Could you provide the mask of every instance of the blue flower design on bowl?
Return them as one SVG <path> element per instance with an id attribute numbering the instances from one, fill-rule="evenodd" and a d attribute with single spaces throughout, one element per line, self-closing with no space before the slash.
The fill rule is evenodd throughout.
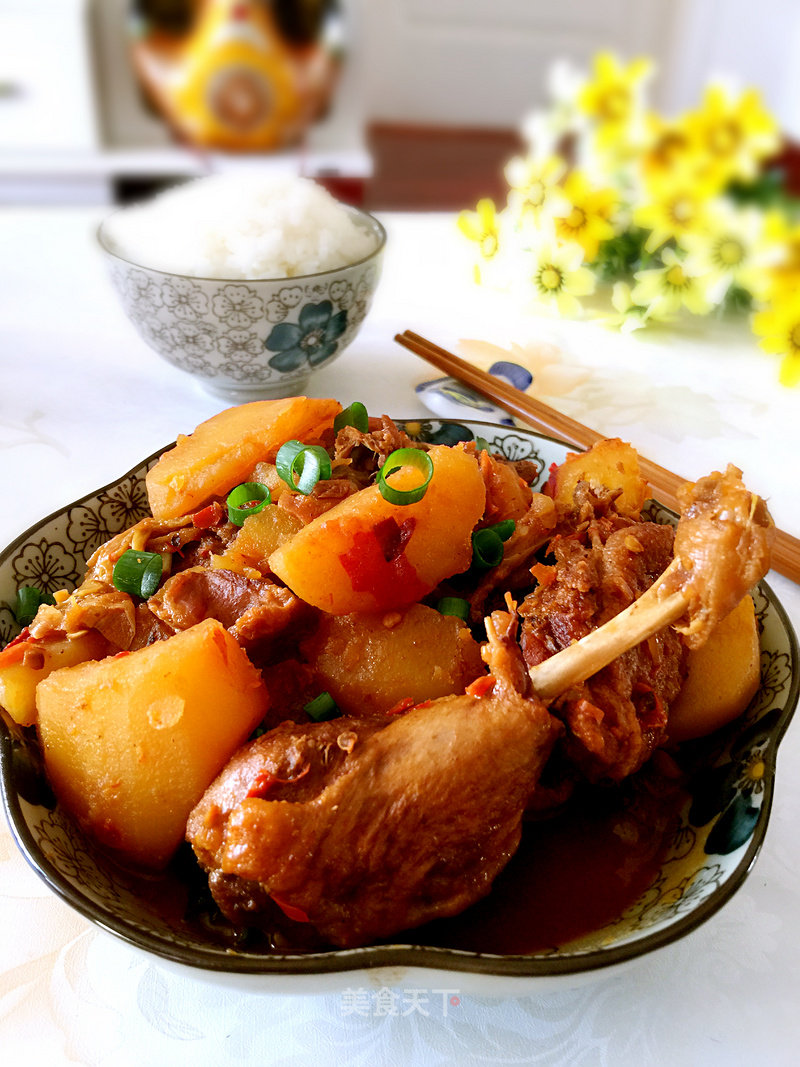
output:
<path id="1" fill-rule="evenodd" d="M 299 312 L 298 323 L 280 323 L 274 327 L 265 341 L 265 349 L 278 353 L 269 359 L 269 366 L 283 372 L 300 369 L 306 362 L 312 367 L 320 364 L 336 353 L 339 339 L 347 328 L 347 311 L 343 309 L 334 314 L 332 301 L 325 300 L 317 304 L 310 303 L 303 306 Z"/>
<path id="2" fill-rule="evenodd" d="M 710 855 L 726 855 L 736 850 L 752 836 L 761 813 L 761 808 L 769 767 L 769 760 L 775 756 L 770 749 L 778 730 L 780 711 L 775 709 L 768 712 L 753 725 L 742 732 L 733 746 L 728 760 L 719 764 L 710 772 L 706 771 L 692 789 L 693 798 L 688 818 L 692 825 L 699 827 L 709 824 L 715 816 L 720 816 L 712 827 L 705 843 L 705 852 Z"/>

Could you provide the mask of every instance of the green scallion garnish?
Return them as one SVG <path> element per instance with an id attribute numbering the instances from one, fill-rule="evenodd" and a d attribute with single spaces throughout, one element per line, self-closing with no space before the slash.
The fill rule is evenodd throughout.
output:
<path id="1" fill-rule="evenodd" d="M 445 615 L 458 617 L 466 623 L 469 618 L 470 605 L 468 601 L 462 598 L 456 597 L 442 597 L 437 604 L 437 609 L 441 614 Z"/>
<path id="2" fill-rule="evenodd" d="M 323 691 L 312 700 L 304 705 L 304 709 L 307 713 L 314 721 L 319 722 L 326 721 L 338 717 L 341 713 L 337 705 L 328 691 Z"/>
<path id="3" fill-rule="evenodd" d="M 494 530 L 503 542 L 507 541 L 515 531 L 516 523 L 513 519 L 506 519 L 486 528 Z"/>
<path id="4" fill-rule="evenodd" d="M 363 403 L 355 401 L 341 411 L 335 418 L 333 426 L 335 433 L 347 426 L 352 426 L 359 431 L 363 433 L 367 432 L 369 428 L 369 422 L 367 410 Z"/>
<path id="5" fill-rule="evenodd" d="M 490 448 L 489 444 L 487 440 L 481 436 L 476 436 L 475 441 L 476 451 L 485 451 L 489 452 Z"/>
<path id="6" fill-rule="evenodd" d="M 330 457 L 325 449 L 320 446 L 306 445 L 296 440 L 290 440 L 280 447 L 276 459 L 276 468 L 279 475 L 288 486 L 304 495 L 309 495 L 319 480 L 331 478 L 332 469 Z"/>
<path id="7" fill-rule="evenodd" d="M 271 503 L 271 494 L 269 488 L 262 483 L 254 482 L 245 482 L 235 487 L 229 494 L 227 498 L 228 520 L 238 526 L 242 526 L 246 518 L 261 511 Z"/>
<path id="8" fill-rule="evenodd" d="M 493 528 L 483 528 L 472 533 L 472 541 L 473 557 L 472 566 L 479 569 L 489 569 L 495 567 L 502 561 L 504 553 L 503 542 L 501 538 Z"/>
<path id="9" fill-rule="evenodd" d="M 393 504 L 403 506 L 417 502 L 424 497 L 433 475 L 433 463 L 429 455 L 420 449 L 410 448 L 401 448 L 391 453 L 377 474 L 377 485 L 384 499 Z M 425 479 L 418 485 L 408 490 L 403 490 L 392 487 L 387 480 L 392 474 L 404 467 L 414 467 Z"/>
<path id="10" fill-rule="evenodd" d="M 162 575 L 163 567 L 162 559 L 159 553 L 129 549 L 122 554 L 114 566 L 112 577 L 113 584 L 118 590 L 147 599 L 155 593 Z"/>
<path id="11" fill-rule="evenodd" d="M 23 586 L 18 589 L 14 603 L 11 607 L 18 624 L 22 627 L 28 626 L 33 620 L 41 604 L 55 604 L 55 599 L 50 593 L 44 592 L 33 586 Z"/>

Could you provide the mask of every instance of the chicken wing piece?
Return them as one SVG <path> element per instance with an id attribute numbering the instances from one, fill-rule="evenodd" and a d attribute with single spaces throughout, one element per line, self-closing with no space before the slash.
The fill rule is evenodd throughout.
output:
<path id="1" fill-rule="evenodd" d="M 243 918 L 235 901 L 247 898 L 251 909 L 263 906 L 267 893 L 290 917 L 307 918 L 327 941 L 343 947 L 358 946 L 439 917 L 456 914 L 484 895 L 519 845 L 522 815 L 561 727 L 540 700 L 528 695 L 530 681 L 515 638 L 516 621 L 506 613 L 496 613 L 489 622 L 490 639 L 486 657 L 492 673 L 471 687 L 472 694 L 439 698 L 392 717 L 385 726 L 345 719 L 302 727 L 286 724 L 251 743 L 220 774 L 189 817 L 187 836 L 203 866 L 210 872 L 210 885 L 223 912 L 235 922 Z M 252 891 L 243 893 L 242 879 Z"/>

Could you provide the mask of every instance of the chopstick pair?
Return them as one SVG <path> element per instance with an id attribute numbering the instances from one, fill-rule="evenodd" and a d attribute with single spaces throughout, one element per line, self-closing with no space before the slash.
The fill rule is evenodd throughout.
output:
<path id="1" fill-rule="evenodd" d="M 462 382 L 538 431 L 561 439 L 578 448 L 589 448 L 603 438 L 602 434 L 561 413 L 538 400 L 479 369 L 452 353 L 410 330 L 395 335 L 396 341 L 448 375 Z M 671 509 L 678 511 L 677 488 L 687 480 L 641 456 L 639 462 L 641 472 L 651 486 L 657 499 Z M 800 540 L 781 530 L 777 530 L 772 552 L 772 568 L 795 582 L 800 582 Z"/>

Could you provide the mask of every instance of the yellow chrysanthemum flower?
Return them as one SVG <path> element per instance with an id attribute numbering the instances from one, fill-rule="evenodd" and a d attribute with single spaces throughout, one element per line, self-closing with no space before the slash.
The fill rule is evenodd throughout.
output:
<path id="1" fill-rule="evenodd" d="M 649 316 L 649 308 L 636 305 L 632 298 L 630 285 L 624 281 L 616 281 L 612 289 L 611 302 L 616 314 L 601 317 L 600 321 L 602 325 L 620 330 L 623 333 L 629 333 L 646 326 Z"/>
<path id="2" fill-rule="evenodd" d="M 706 214 L 709 197 L 707 188 L 695 176 L 681 169 L 673 175 L 648 183 L 644 200 L 634 207 L 632 215 L 634 223 L 641 228 L 651 231 L 645 244 L 646 250 L 652 253 L 671 238 L 681 241 L 689 234 L 700 231 L 706 224 Z"/>
<path id="3" fill-rule="evenodd" d="M 617 194 L 609 188 L 593 189 L 582 171 L 572 170 L 564 183 L 564 193 L 571 205 L 569 213 L 554 219 L 556 232 L 562 241 L 576 241 L 583 248 L 586 260 L 592 262 L 597 256 L 600 242 L 614 237 L 614 228 L 609 220 L 617 203 Z"/>
<path id="4" fill-rule="evenodd" d="M 785 216 L 777 212 L 770 212 L 766 218 L 766 231 L 768 238 L 777 244 L 781 252 L 779 259 L 769 272 L 767 282 L 769 292 L 765 299 L 770 302 L 779 295 L 789 294 L 795 290 L 800 290 L 800 224 L 790 225 Z"/>
<path id="5" fill-rule="evenodd" d="M 639 305 L 634 301 L 632 288 L 626 281 L 618 281 L 612 286 L 611 303 L 616 313 L 612 315 L 604 317 L 600 320 L 603 325 L 619 329 L 623 333 L 629 333 L 647 326 L 651 322 L 670 319 L 671 315 L 664 305 L 655 300 L 648 305 Z"/>
<path id="6" fill-rule="evenodd" d="M 685 118 L 667 121 L 655 113 L 650 113 L 645 117 L 647 143 L 641 157 L 640 164 L 645 181 L 658 182 L 671 175 L 676 169 L 691 170 L 691 156 L 694 146 Z"/>
<path id="7" fill-rule="evenodd" d="M 570 205 L 559 183 L 566 169 L 566 162 L 559 155 L 542 158 L 530 156 L 523 157 L 519 156 L 511 159 L 505 167 L 505 176 L 509 186 L 508 207 L 523 229 L 531 225 L 538 227 L 543 220 L 569 212 Z"/>
<path id="8" fill-rule="evenodd" d="M 476 283 L 501 284 L 504 267 L 503 261 L 507 251 L 504 214 L 497 211 L 494 201 L 488 197 L 478 201 L 475 211 L 461 211 L 455 219 L 460 232 L 477 246 L 477 258 L 473 263 L 473 275 Z"/>
<path id="9" fill-rule="evenodd" d="M 636 283 L 631 292 L 632 304 L 650 309 L 650 316 L 662 318 L 676 313 L 683 307 L 698 315 L 707 314 L 714 305 L 718 304 L 723 294 L 719 281 L 697 273 L 688 262 L 680 258 L 674 248 L 666 247 L 661 252 L 662 266 L 637 272 L 634 276 Z"/>
<path id="10" fill-rule="evenodd" d="M 703 228 L 685 233 L 681 239 L 682 245 L 689 253 L 695 272 L 720 280 L 726 292 L 731 285 L 739 286 L 757 299 L 764 298 L 769 279 L 769 270 L 779 262 L 783 251 L 780 241 L 768 235 L 765 214 L 756 208 L 737 208 L 729 200 L 717 199 L 708 204 Z"/>
<path id="11" fill-rule="evenodd" d="M 701 108 L 686 117 L 687 129 L 698 150 L 704 154 L 711 169 L 719 171 L 726 180 L 733 178 L 749 180 L 755 177 L 762 162 L 780 148 L 780 132 L 776 121 L 762 105 L 760 93 L 753 89 L 744 90 L 736 99 L 723 85 L 711 85 L 706 89 Z"/>
<path id="12" fill-rule="evenodd" d="M 641 116 L 643 89 L 652 71 L 652 63 L 646 58 L 637 58 L 624 66 L 615 56 L 605 51 L 596 55 L 593 66 L 593 77 L 586 83 L 578 94 L 577 105 L 579 110 L 596 124 L 598 143 L 602 146 L 609 146 L 624 140 L 633 123 Z"/>
<path id="13" fill-rule="evenodd" d="M 800 289 L 793 294 L 793 299 L 785 299 L 769 308 L 754 315 L 752 321 L 753 330 L 761 338 L 760 345 L 765 351 L 783 356 L 779 372 L 779 379 L 785 386 L 796 386 L 800 384 Z"/>
<path id="14" fill-rule="evenodd" d="M 576 242 L 560 243 L 550 238 L 540 241 L 532 250 L 533 264 L 529 274 L 537 301 L 565 316 L 575 316 L 581 312 L 579 297 L 590 295 L 595 290 L 595 275 L 583 265 L 583 248 Z"/>
<path id="15" fill-rule="evenodd" d="M 484 198 L 477 202 L 475 211 L 461 211 L 457 218 L 457 224 L 462 233 L 469 239 L 477 243 L 481 257 L 487 260 L 492 258 L 498 253 L 500 246 L 500 224 L 494 201 L 488 198 Z"/>

